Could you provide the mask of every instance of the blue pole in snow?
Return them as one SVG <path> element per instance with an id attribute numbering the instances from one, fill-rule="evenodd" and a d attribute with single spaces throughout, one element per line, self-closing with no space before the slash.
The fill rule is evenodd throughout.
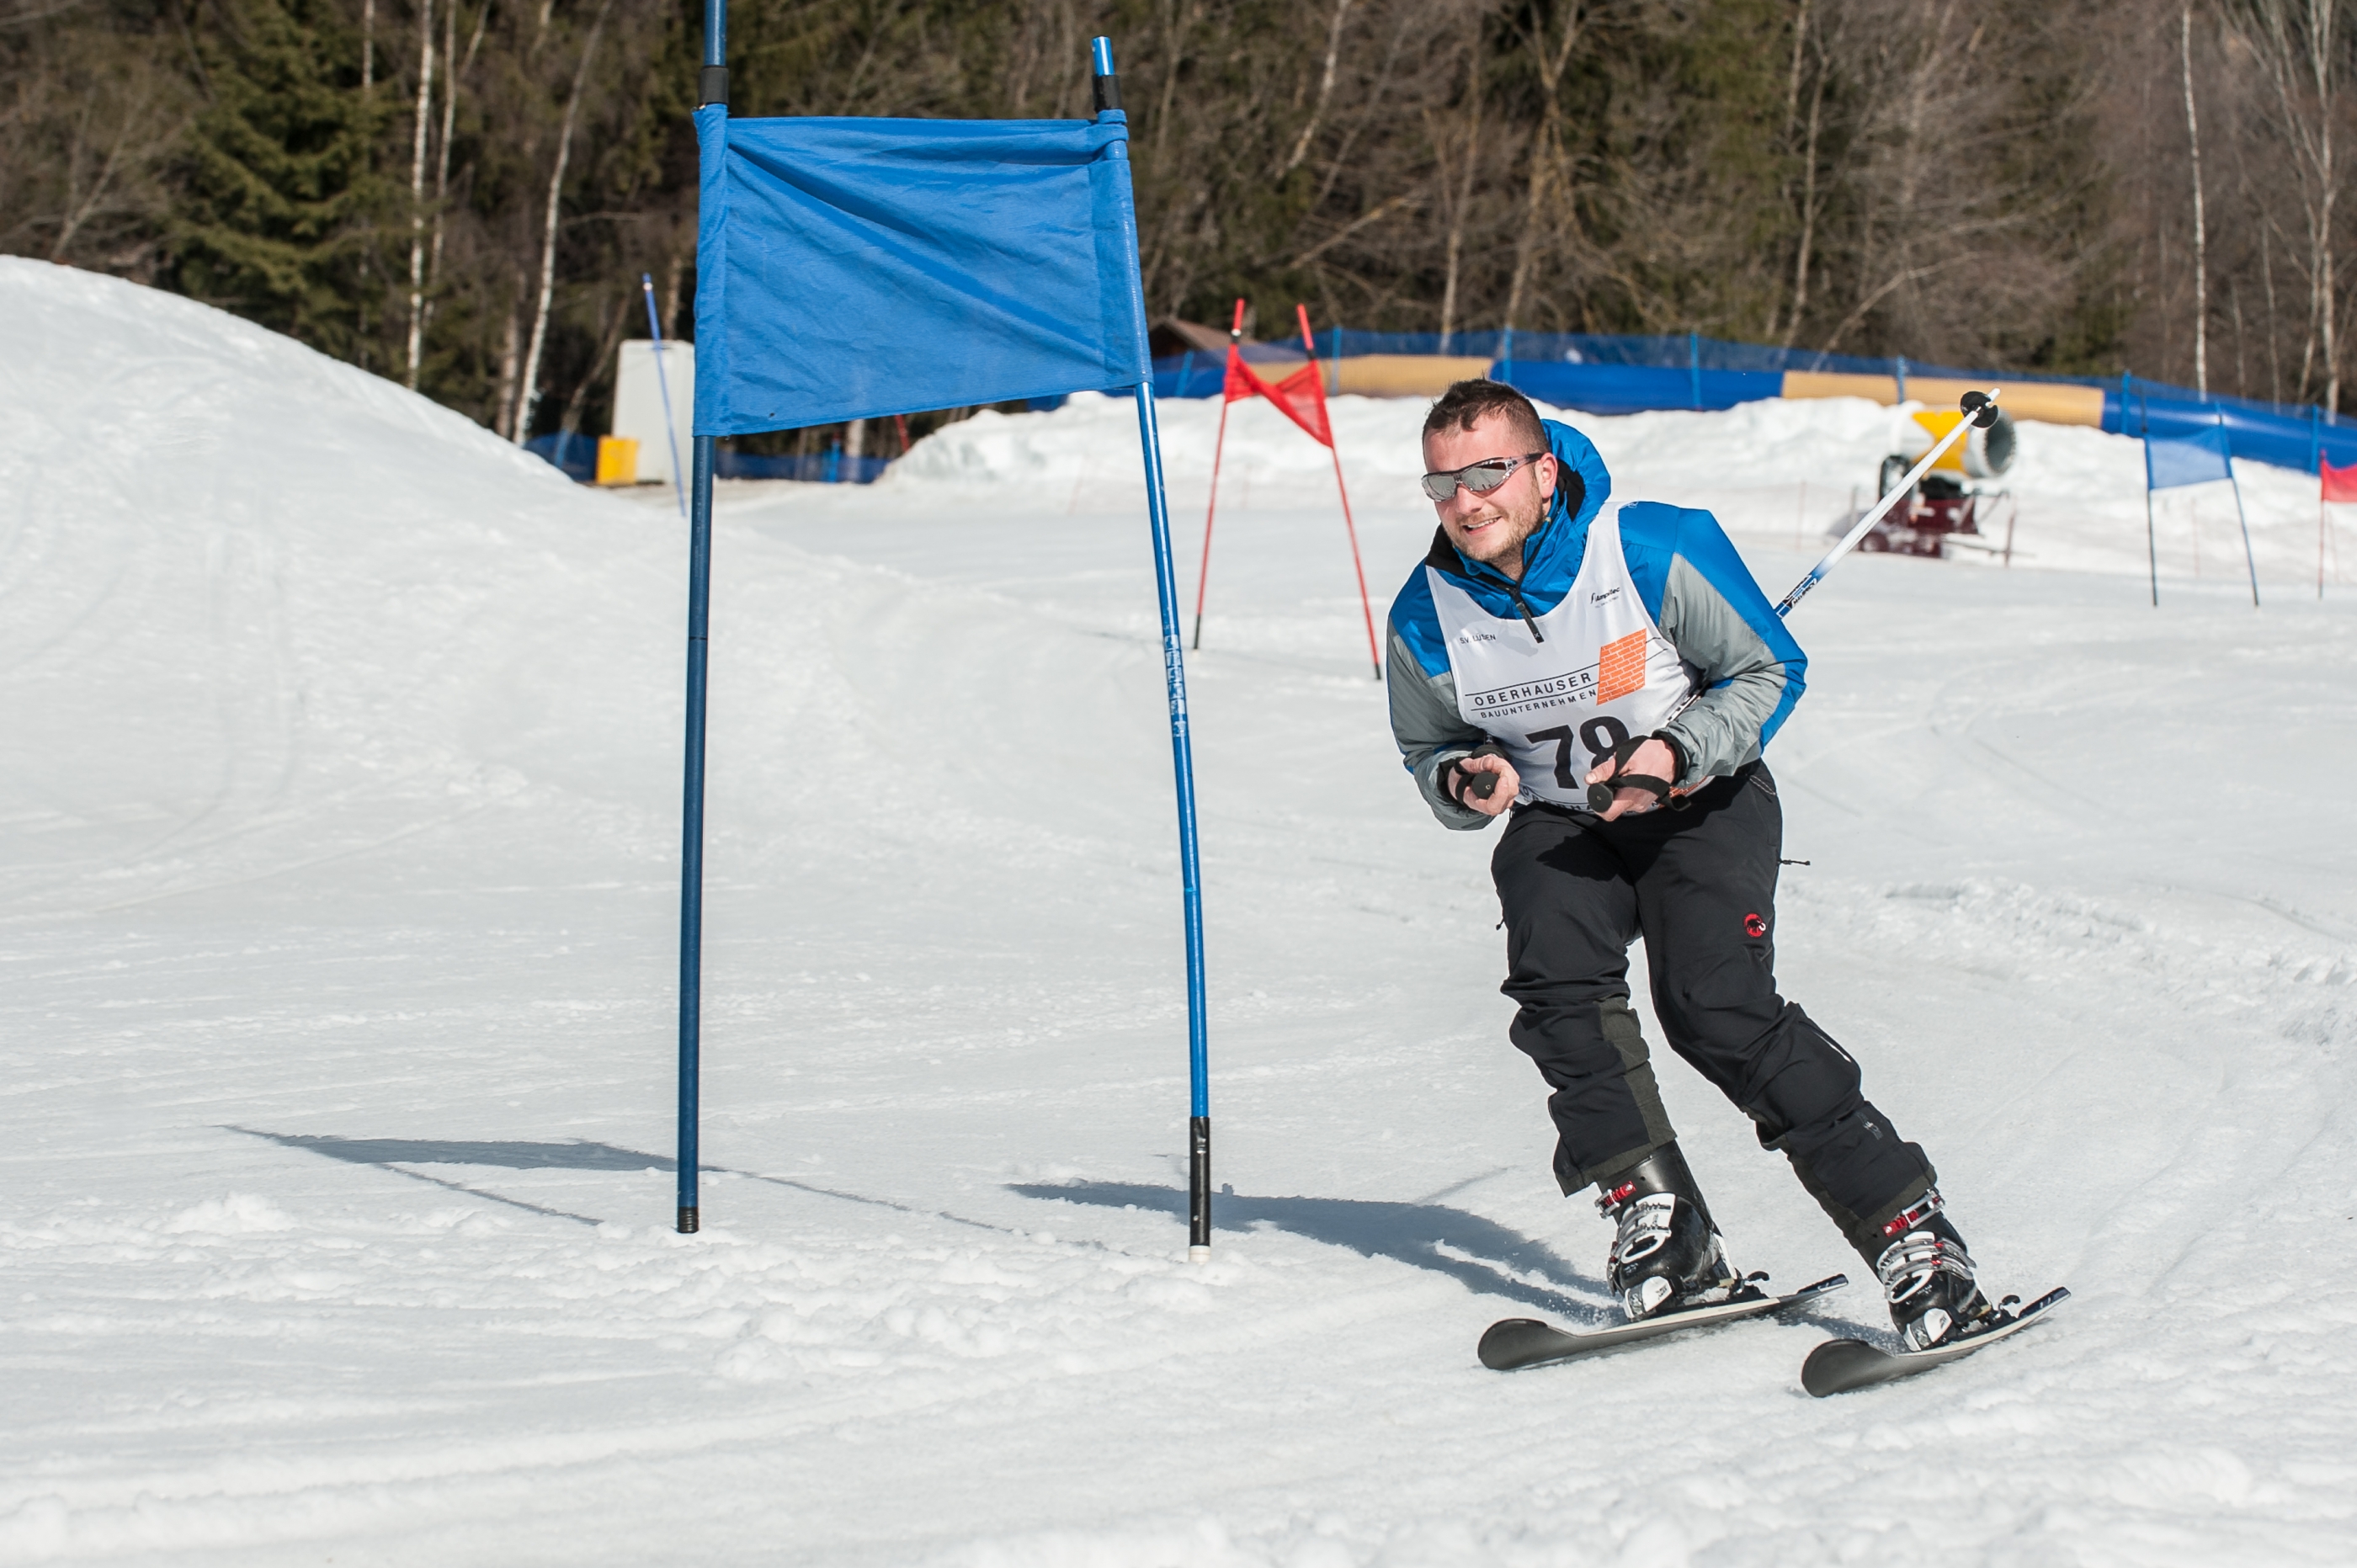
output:
<path id="1" fill-rule="evenodd" d="M 1190 1095 L 1189 1145 L 1189 1258 L 1196 1262 L 1210 1260 L 1211 1197 L 1206 994 L 1196 809 L 1179 617 L 1170 545 L 1168 518 L 1153 387 L 1149 379 L 1135 389 L 1156 567 L 1178 817 L 1188 983 Z M 1116 145 L 1123 220 L 1120 241 L 1132 280 L 1136 349 L 1141 363 L 1146 362 L 1146 318 L 1134 206 L 1125 149 Z M 1099 120 L 1124 121 L 1110 39 L 1100 36 L 1092 41 L 1093 96 Z"/>
<path id="2" fill-rule="evenodd" d="M 700 1069 L 700 947 L 712 492 L 716 438 L 698 433 L 693 437 L 694 470 L 691 519 L 684 759 L 678 1043 L 677 1185 L 676 1230 L 694 1234 L 700 1228 L 698 1201 Z M 706 0 L 704 61 L 699 79 L 699 105 L 726 104 L 726 0 Z"/>
<path id="3" fill-rule="evenodd" d="M 1691 406 L 1697 411 L 1702 408 L 1701 378 L 1701 369 L 1699 361 L 1699 342 L 1698 332 L 1690 331 L 1689 338 L 1691 395 Z"/>
<path id="4" fill-rule="evenodd" d="M 682 517 L 687 516 L 686 490 L 677 446 L 675 424 L 669 396 L 663 353 L 665 347 L 652 292 L 651 274 L 642 272 L 642 289 L 649 317 L 661 398 L 663 403 L 670 463 Z"/>
<path id="5" fill-rule="evenodd" d="M 2233 470 L 2231 440 L 2222 438 L 2222 445 L 2227 448 L 2224 456 L 2230 481 L 2236 499 L 2238 519 L 2244 545 L 2255 608 L 2260 607 L 2259 587 L 2256 580 L 2255 557 L 2248 533 L 2247 521 L 2238 479 Z M 2227 436 L 2222 406 L 2213 404 L 2213 421 L 2222 438 Z"/>
<path id="6" fill-rule="evenodd" d="M 2151 451 L 2147 403 L 2139 396 L 2137 413 L 2139 435 L 2142 442 L 2147 475 L 2147 493 L 2148 565 L 2152 607 L 2158 607 L 2157 564 L 2157 537 L 2153 499 Z M 2123 395 L 2122 425 L 2125 434 L 2127 417 L 2126 400 L 2132 383 L 2128 372 L 2123 372 Z"/>

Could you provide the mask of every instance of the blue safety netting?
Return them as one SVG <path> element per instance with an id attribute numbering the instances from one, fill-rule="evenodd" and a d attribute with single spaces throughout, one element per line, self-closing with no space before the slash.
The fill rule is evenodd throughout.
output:
<path id="1" fill-rule="evenodd" d="M 1135 385 L 1151 374 L 1124 236 L 1131 223 L 1125 177 L 1126 127 L 1118 120 L 978 122 L 867 118 L 733 119 L 716 104 L 696 112 L 703 166 L 698 246 L 696 435 L 740 435 L 902 413 Z"/>
<path id="2" fill-rule="evenodd" d="M 1152 369 L 1156 395 L 1162 398 L 1209 398 L 1222 395 L 1225 379 L 1225 354 L 1190 351 L 1182 355 L 1153 360 Z"/>
<path id="3" fill-rule="evenodd" d="M 2104 429 L 2116 433 L 2166 440 L 2194 438 L 2222 428 L 2231 456 L 2317 473 L 2319 457 L 2341 467 L 2357 460 L 2357 424 L 2331 420 L 2319 409 L 2218 396 L 2204 400 L 2191 390 L 2123 377 L 2106 390 Z"/>
<path id="4" fill-rule="evenodd" d="M 582 483 L 593 482 L 595 475 L 598 437 L 570 431 L 561 431 L 554 434 L 533 438 L 524 445 L 526 450 L 555 466 L 569 478 Z"/>
<path id="5" fill-rule="evenodd" d="M 846 456 L 838 449 L 813 455 L 761 456 L 740 454 L 721 446 L 716 452 L 714 472 L 717 478 L 784 479 L 815 483 L 868 484 L 880 478 L 892 460 L 884 456 Z"/>
<path id="6" fill-rule="evenodd" d="M 1519 359 L 1494 363 L 1491 374 L 1540 402 L 1596 413 L 1620 413 L 1664 409 L 1723 410 L 1742 403 L 1781 396 L 1782 372 L 1615 364 L 1575 364 Z"/>

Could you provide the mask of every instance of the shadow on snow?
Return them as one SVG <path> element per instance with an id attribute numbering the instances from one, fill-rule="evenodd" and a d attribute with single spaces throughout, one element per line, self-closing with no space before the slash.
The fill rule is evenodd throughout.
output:
<path id="1" fill-rule="evenodd" d="M 674 1158 L 581 1139 L 559 1143 L 361 1138 L 282 1133 L 232 1125 L 226 1129 L 347 1163 L 366 1165 L 453 1191 L 548 1217 L 561 1218 L 594 1226 L 604 1222 L 597 1219 L 516 1199 L 406 1167 L 418 1165 L 456 1165 L 522 1170 L 551 1169 L 615 1173 L 676 1172 Z M 793 1179 L 709 1165 L 698 1165 L 699 1174 L 724 1175 L 857 1204 L 941 1219 L 971 1228 L 1006 1232 L 1008 1228 Z"/>
<path id="2" fill-rule="evenodd" d="M 1609 1298 L 1600 1283 L 1567 1262 L 1546 1245 L 1473 1212 L 1437 1204 L 1296 1197 L 1245 1196 L 1224 1190 L 1211 1201 L 1215 1227 L 1279 1230 L 1312 1240 L 1446 1274 L 1475 1291 L 1599 1324 L 1619 1321 L 1602 1303 Z M 1138 1184 L 1081 1182 L 1069 1185 L 1012 1185 L 1009 1190 L 1039 1200 L 1165 1211 L 1185 1220 L 1188 1196 L 1177 1188 Z"/>
<path id="3" fill-rule="evenodd" d="M 1213 1201 L 1214 1220 L 1221 1227 L 1273 1230 L 1449 1276 L 1473 1291 L 1597 1325 L 1615 1321 L 1603 1286 L 1544 1244 L 1476 1213 L 1441 1204 L 1243 1195 L 1223 1190 Z M 232 1125 L 225 1129 L 350 1164 L 366 1165 L 490 1202 L 592 1226 L 600 1219 L 475 1188 L 412 1167 L 419 1165 L 459 1165 L 509 1169 L 629 1173 L 676 1171 L 671 1157 L 597 1142 L 462 1141 L 292 1134 Z M 1008 1190 L 1032 1199 L 1168 1213 L 1185 1221 L 1187 1195 L 1175 1187 L 1107 1182 L 1010 1185 Z M 1009 1228 L 788 1178 L 706 1165 L 700 1170 L 1003 1233 Z"/>

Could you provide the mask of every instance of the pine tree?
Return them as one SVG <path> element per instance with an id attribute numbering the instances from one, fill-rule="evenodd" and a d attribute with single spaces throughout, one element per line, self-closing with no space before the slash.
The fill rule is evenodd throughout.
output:
<path id="1" fill-rule="evenodd" d="M 212 100 L 189 141 L 175 242 L 176 287 L 345 358 L 358 357 L 361 261 L 369 230 L 397 193 L 372 171 L 370 152 L 384 111 L 363 96 L 358 81 L 358 40 L 328 0 L 227 0 L 221 27 L 201 44 Z"/>

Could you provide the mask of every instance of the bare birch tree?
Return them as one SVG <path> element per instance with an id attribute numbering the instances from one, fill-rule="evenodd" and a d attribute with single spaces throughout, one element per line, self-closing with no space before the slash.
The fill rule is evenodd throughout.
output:
<path id="1" fill-rule="evenodd" d="M 2180 14 L 2180 56 L 2182 88 L 2191 167 L 2195 292 L 2194 328 L 2196 388 L 2205 398 L 2208 394 L 2207 330 L 2207 247 L 2201 171 L 2200 132 L 2194 93 L 2191 58 L 2192 0 L 2184 0 Z"/>
<path id="2" fill-rule="evenodd" d="M 611 0 L 601 0 L 582 48 L 558 134 L 557 153 L 545 200 L 538 292 L 532 331 L 522 371 L 511 438 L 518 446 L 527 441 L 540 393 L 538 377 L 553 298 L 561 196 L 578 113 Z M 546 27 L 547 7 L 542 13 L 542 30 Z"/>
<path id="3" fill-rule="evenodd" d="M 1585 13 L 1585 0 L 1553 0 L 1534 8 L 1530 23 L 1517 28 L 1539 78 L 1542 98 L 1539 123 L 1531 134 L 1522 224 L 1517 237 L 1514 265 L 1505 301 L 1502 322 L 1510 328 L 1517 323 L 1530 285 L 1542 213 L 1561 159 L 1562 85 L 1581 37 Z M 1557 200 L 1568 204 L 1571 193 L 1566 189 Z"/>
<path id="4" fill-rule="evenodd" d="M 419 70 L 414 117 L 414 124 L 410 184 L 411 230 L 406 358 L 406 386 L 413 391 L 417 389 L 423 341 L 425 234 L 425 179 L 432 108 L 435 63 L 433 0 L 419 0 Z"/>
<path id="5" fill-rule="evenodd" d="M 2228 10 L 2229 21 L 2266 76 L 2274 105 L 2276 129 L 2290 149 L 2298 177 L 2308 240 L 2309 291 L 2309 326 L 2298 384 L 2304 393 L 2314 384 L 2321 349 L 2324 406 L 2337 411 L 2340 385 L 2337 343 L 2337 270 L 2334 224 L 2338 193 L 2334 143 L 2335 93 L 2341 71 L 2334 38 L 2341 0 L 2241 0 Z"/>

